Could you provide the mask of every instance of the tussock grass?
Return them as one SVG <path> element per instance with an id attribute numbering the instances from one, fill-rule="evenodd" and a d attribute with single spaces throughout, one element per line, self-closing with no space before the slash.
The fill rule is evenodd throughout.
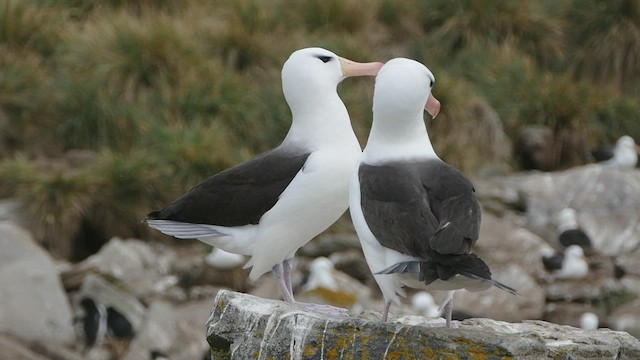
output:
<path id="1" fill-rule="evenodd" d="M 49 247 L 54 255 L 65 258 L 70 258 L 73 254 L 73 245 L 71 241 L 77 232 L 82 218 L 88 210 L 91 203 L 94 186 L 92 177 L 82 172 L 72 172 L 43 160 L 33 162 L 24 157 L 18 157 L 3 163 L 0 172 L 5 180 L 3 185 L 8 187 L 14 195 L 18 197 L 24 205 L 23 210 L 30 222 L 30 229 L 37 240 Z"/>
<path id="2" fill-rule="evenodd" d="M 604 83 L 618 90 L 629 90 L 635 87 L 636 94 L 640 94 L 638 84 L 640 77 L 640 26 L 640 4 L 634 0 L 613 1 L 607 2 L 588 0 L 586 1 L 574 1 L 572 6 L 568 9 L 567 14 L 574 36 L 572 42 L 574 71 L 579 76 L 583 75 L 591 78 L 598 83 Z"/>
<path id="3" fill-rule="evenodd" d="M 31 0 L 5 0 L 0 6 L 0 44 L 16 49 L 26 49 L 34 51 L 44 55 L 48 55 L 52 53 L 55 47 L 59 44 L 61 35 L 64 30 L 65 21 L 68 15 L 66 11 L 45 6 L 36 6 Z"/>

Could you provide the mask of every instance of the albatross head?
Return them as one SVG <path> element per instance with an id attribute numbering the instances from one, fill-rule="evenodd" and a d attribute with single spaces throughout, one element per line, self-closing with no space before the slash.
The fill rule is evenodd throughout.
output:
<path id="1" fill-rule="evenodd" d="M 376 82 L 374 96 L 374 113 L 378 111 L 383 111 L 395 114 L 399 117 L 407 113 L 421 113 L 424 108 L 434 119 L 440 111 L 440 102 L 430 93 L 435 83 L 435 78 L 431 71 L 424 65 L 416 61 L 404 58 L 396 58 L 387 62 L 380 71 L 376 78 Z"/>
<path id="2" fill-rule="evenodd" d="M 316 47 L 302 49 L 295 51 L 284 64 L 282 71 L 283 92 L 290 106 L 294 106 L 298 99 L 305 101 L 312 97 L 335 93 L 338 85 L 345 77 L 356 76 L 375 76 L 384 64 L 378 62 L 364 63 L 358 63 L 338 56 L 334 53 L 325 49 Z"/>

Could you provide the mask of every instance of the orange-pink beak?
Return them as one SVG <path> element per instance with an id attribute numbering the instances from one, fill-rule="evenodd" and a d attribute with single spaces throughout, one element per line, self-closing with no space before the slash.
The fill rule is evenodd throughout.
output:
<path id="1" fill-rule="evenodd" d="M 425 110 L 434 118 L 439 114 L 441 107 L 441 105 L 439 101 L 431 94 L 430 94 L 425 106 Z"/>
<path id="2" fill-rule="evenodd" d="M 358 76 L 376 76 L 379 71 L 382 67 L 384 63 L 377 62 L 363 63 L 359 63 L 342 57 L 338 57 L 341 65 L 342 72 L 345 77 Z"/>

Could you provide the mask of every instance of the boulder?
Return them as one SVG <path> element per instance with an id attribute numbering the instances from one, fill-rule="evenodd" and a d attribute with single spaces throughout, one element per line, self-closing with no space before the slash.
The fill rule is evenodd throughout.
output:
<path id="1" fill-rule="evenodd" d="M 560 210 L 566 207 L 573 207 L 578 213 L 578 220 L 586 232 L 591 236 L 595 249 L 607 255 L 616 255 L 632 251 L 640 246 L 640 219 L 637 215 L 640 211 L 640 170 L 625 170 L 594 164 L 551 173 L 532 172 L 513 175 L 492 181 L 492 187 L 507 193 L 525 192 L 527 199 L 527 213 L 528 227 L 550 242 L 555 241 L 556 217 Z"/>
<path id="2" fill-rule="evenodd" d="M 515 357 L 519 359 L 564 358 L 602 358 L 633 359 L 640 358 L 640 340 L 634 338 L 627 333 L 608 330 L 596 330 L 586 331 L 568 326 L 556 325 L 541 321 L 526 321 L 522 323 L 510 323 L 484 319 L 469 319 L 460 323 L 458 329 L 436 328 L 418 325 L 415 316 L 400 318 L 392 322 L 381 322 L 379 313 L 339 318 L 303 310 L 280 301 L 262 299 L 250 295 L 221 290 L 216 297 L 211 315 L 207 323 L 207 337 L 214 359 L 245 359 L 249 358 L 266 359 L 315 359 L 319 358 L 388 359 L 458 358 L 462 359 Z"/>
<path id="3" fill-rule="evenodd" d="M 71 270 L 63 274 L 66 289 L 74 289 L 83 283 L 84 277 L 91 273 L 98 273 L 105 277 L 116 279 L 126 286 L 128 291 L 138 297 L 143 298 L 153 296 L 165 290 L 162 286 L 173 262 L 175 255 L 173 251 L 159 251 L 143 241 L 132 239 L 123 240 L 119 238 L 113 238 L 101 248 L 99 252 L 91 256 L 80 263 Z"/>
<path id="4" fill-rule="evenodd" d="M 140 332 L 131 343 L 126 353 L 121 359 L 126 360 L 151 359 L 152 352 L 161 353 L 173 360 L 182 360 L 201 359 L 207 349 L 207 345 L 204 339 L 204 331 L 203 320 L 209 312 L 211 307 L 211 300 L 196 301 L 177 305 L 161 300 L 156 300 L 150 305 Z"/>
<path id="5" fill-rule="evenodd" d="M 23 229 L 10 222 L 0 222 L 0 305 L 0 332 L 9 333 L 29 341 L 54 342 L 65 344 L 70 344 L 75 340 L 72 322 L 72 311 L 57 272 L 56 267 L 50 256 L 37 244 L 29 233 Z"/>
<path id="6" fill-rule="evenodd" d="M 32 351 L 28 345 L 24 344 L 18 340 L 4 335 L 0 335 L 0 352 L 4 359 L 21 360 L 47 360 L 48 358 Z"/>

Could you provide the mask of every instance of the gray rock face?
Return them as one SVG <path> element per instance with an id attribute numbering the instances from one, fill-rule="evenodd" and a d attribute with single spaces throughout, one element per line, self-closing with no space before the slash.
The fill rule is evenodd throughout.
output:
<path id="1" fill-rule="evenodd" d="M 150 359 L 152 350 L 161 352 L 171 359 L 177 360 L 200 359 L 206 350 L 206 344 L 202 336 L 202 320 L 206 315 L 211 303 L 209 300 L 189 303 L 178 305 L 173 305 L 164 301 L 158 300 L 151 304 L 141 331 L 129 347 L 127 352 L 121 359 L 126 360 Z"/>
<path id="2" fill-rule="evenodd" d="M 578 220 L 592 239 L 596 249 L 607 255 L 616 255 L 637 249 L 640 245 L 640 172 L 636 170 L 625 170 L 597 165 L 588 165 L 559 172 L 547 173 L 529 173 L 505 177 L 502 182 L 496 182 L 497 187 L 511 190 L 503 190 L 509 192 L 524 192 L 528 200 L 527 213 L 528 227 L 547 239 L 554 239 L 555 219 L 559 211 L 565 207 L 572 207 L 578 211 Z"/>
<path id="3" fill-rule="evenodd" d="M 207 324 L 207 337 L 214 359 L 285 359 L 329 359 L 334 358 L 357 359 L 418 359 L 451 358 L 466 359 L 515 357 L 522 359 L 564 358 L 633 359 L 640 358 L 640 341 L 623 332 L 604 330 L 585 331 L 568 326 L 555 325 L 541 321 L 527 321 L 523 323 L 509 323 L 485 319 L 471 319 L 463 321 L 458 329 L 434 328 L 419 325 L 419 319 L 429 320 L 413 316 L 400 318 L 393 322 L 381 323 L 379 314 L 360 315 L 347 318 L 337 318 L 305 311 L 280 301 L 268 300 L 229 291 L 220 291 L 215 300 L 213 310 Z"/>
<path id="4" fill-rule="evenodd" d="M 0 222 L 0 332 L 8 332 L 28 341 L 55 342 L 69 344 L 75 340 L 72 324 L 72 312 L 54 264 L 49 255 L 37 245 L 31 236 L 24 230 L 9 222 Z"/>

